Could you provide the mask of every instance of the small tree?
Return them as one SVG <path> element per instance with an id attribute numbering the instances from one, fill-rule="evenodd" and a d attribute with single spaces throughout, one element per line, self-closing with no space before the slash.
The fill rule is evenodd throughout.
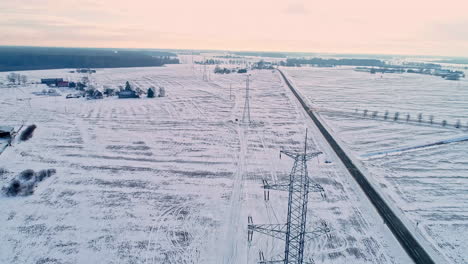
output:
<path id="1" fill-rule="evenodd" d="M 159 97 L 165 97 L 165 88 L 164 87 L 160 87 L 159 90 Z"/>
<path id="2" fill-rule="evenodd" d="M 129 91 L 133 90 L 132 89 L 128 81 L 126 81 L 125 88 L 125 90 Z"/>
<path id="3" fill-rule="evenodd" d="M 20 140 L 25 141 L 29 140 L 33 135 L 33 133 L 37 127 L 35 124 L 31 124 L 33 125 L 29 125 L 25 130 L 24 129 L 20 136 Z"/>
<path id="4" fill-rule="evenodd" d="M 20 75 L 21 82 L 23 85 L 27 83 L 28 79 L 26 75 Z"/>
<path id="5" fill-rule="evenodd" d="M 13 73 L 9 73 L 7 76 L 8 81 L 11 83 L 16 84 L 16 82 L 18 78 L 17 76 L 18 74 L 11 72 Z"/>

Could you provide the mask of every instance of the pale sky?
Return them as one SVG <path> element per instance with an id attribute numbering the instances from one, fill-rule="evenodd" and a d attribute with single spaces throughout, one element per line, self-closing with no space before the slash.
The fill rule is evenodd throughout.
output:
<path id="1" fill-rule="evenodd" d="M 0 45 L 53 46 L 79 47 L 140 48 L 204 49 L 309 52 L 403 54 L 459 56 L 468 57 L 468 0 L 391 0 L 387 1 L 371 0 L 282 0 L 118 0 L 18 0 L 14 1 L 0 0 Z"/>

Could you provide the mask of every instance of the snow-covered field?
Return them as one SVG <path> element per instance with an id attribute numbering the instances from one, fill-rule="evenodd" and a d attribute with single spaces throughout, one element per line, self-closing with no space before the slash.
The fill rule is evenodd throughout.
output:
<path id="1" fill-rule="evenodd" d="M 468 263 L 468 141 L 468 133 L 467 129 L 442 128 L 438 125 L 415 125 L 378 120 L 364 119 L 340 114 L 329 109 L 352 112 L 357 108 L 361 110 L 379 111 L 380 115 L 387 110 L 393 113 L 400 112 L 400 118 L 405 118 L 408 112 L 414 120 L 420 112 L 426 120 L 432 114 L 438 123 L 445 119 L 452 127 L 458 119 L 465 128 L 468 124 L 468 81 L 464 79 L 457 81 L 448 81 L 438 77 L 413 74 L 372 74 L 354 71 L 350 68 L 284 68 L 296 87 L 308 100 L 338 137 L 370 173 L 372 179 L 378 183 L 382 192 L 386 194 L 411 222 L 415 230 L 423 236 L 452 263 Z M 466 139 L 460 142 L 422 147 L 427 144 L 454 139 Z"/>
<path id="2" fill-rule="evenodd" d="M 324 219 L 332 230 L 331 236 L 321 236 L 307 242 L 306 256 L 318 263 L 411 263 L 356 184 L 318 134 L 276 72 L 268 71 L 252 71 L 251 88 L 252 125 L 246 126 L 235 120 L 242 118 L 245 74 L 211 75 L 212 81 L 203 81 L 200 68 L 187 65 L 173 65 L 156 68 L 100 69 L 91 78 L 98 85 L 119 86 L 127 81 L 141 88 L 164 85 L 168 96 L 164 98 L 116 99 L 91 100 L 36 96 L 30 92 L 43 90 L 42 86 L 30 85 L 21 89 L 0 88 L 0 124 L 15 126 L 34 123 L 38 127 L 29 141 L 15 142 L 0 155 L 0 167 L 8 171 L 0 174 L 0 185 L 5 186 L 23 170 L 57 169 L 57 173 L 39 183 L 32 196 L 12 197 L 0 196 L 0 263 L 240 263 L 257 263 L 260 249 L 268 259 L 281 259 L 283 242 L 255 233 L 252 243 L 247 243 L 247 216 L 252 216 L 255 223 L 285 223 L 287 209 L 287 194 L 271 191 L 269 203 L 264 201 L 261 179 L 265 178 L 272 182 L 286 180 L 293 162 L 287 158 L 279 159 L 279 149 L 293 150 L 302 148 L 306 126 L 310 130 L 309 147 L 325 153 L 309 163 L 310 175 L 314 182 L 322 184 L 326 191 L 326 200 L 316 193 L 310 193 L 308 218 L 310 230 Z M 421 230 L 432 230 L 436 238 L 443 237 L 440 226 L 455 223 L 448 231 L 463 228 L 463 219 L 427 219 L 423 213 L 438 217 L 431 207 L 449 201 L 449 196 L 442 196 L 438 204 L 417 200 L 424 208 L 411 210 L 411 216 L 421 220 Z M 24 72 L 33 82 L 46 77 L 62 77 L 76 80 L 80 75 L 61 70 Z M 451 185 L 459 203 L 450 205 L 466 216 L 466 197 L 461 194 L 462 186 Z M 403 186 L 422 193 L 434 194 L 435 186 L 427 183 Z M 383 177 L 389 189 L 400 188 L 398 178 Z M 423 198 L 413 192 L 399 198 L 406 209 L 407 197 Z M 459 183 L 463 183 L 465 172 L 459 171 Z M 443 182 L 444 178 L 433 178 L 434 181 Z M 449 246 L 456 246 L 451 238 Z M 391 161 L 376 159 L 380 163 Z M 229 89 L 232 84 L 232 100 Z"/>

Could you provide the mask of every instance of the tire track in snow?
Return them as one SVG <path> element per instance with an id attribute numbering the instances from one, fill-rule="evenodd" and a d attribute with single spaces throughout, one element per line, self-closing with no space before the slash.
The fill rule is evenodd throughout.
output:
<path id="1" fill-rule="evenodd" d="M 237 259 L 239 244 L 238 246 L 240 232 L 241 228 L 240 218 L 239 214 L 241 210 L 245 169 L 246 164 L 247 144 L 245 137 L 246 128 L 242 125 L 239 125 L 237 131 L 239 139 L 239 147 L 240 147 L 238 155 L 237 169 L 234 177 L 233 188 L 230 199 L 230 211 L 227 219 L 225 223 L 225 231 L 226 235 L 225 238 L 226 244 L 224 247 L 225 251 L 224 251 L 222 263 L 229 264 L 234 264 L 239 263 Z"/>
<path id="2" fill-rule="evenodd" d="M 163 218 L 177 208 L 175 207 L 177 206 L 172 206 L 167 209 L 155 219 L 154 218 L 154 223 L 151 227 L 148 236 L 147 250 L 145 255 L 145 259 L 144 263 L 148 263 L 148 258 L 151 251 L 154 251 L 156 243 L 155 239 L 153 242 L 153 238 L 156 237 L 161 227 L 161 222 L 162 222 L 168 218 Z M 153 245 L 153 250 L 151 250 L 151 245 Z M 154 257 L 153 257 L 152 261 L 153 263 L 154 261 Z"/>

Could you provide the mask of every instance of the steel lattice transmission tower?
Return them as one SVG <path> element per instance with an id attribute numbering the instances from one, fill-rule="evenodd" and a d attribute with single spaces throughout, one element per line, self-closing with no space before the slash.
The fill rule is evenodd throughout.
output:
<path id="1" fill-rule="evenodd" d="M 307 129 L 306 132 L 306 140 L 304 149 L 304 153 L 281 151 L 279 155 L 284 154 L 294 160 L 294 165 L 289 176 L 289 182 L 282 184 L 270 184 L 265 180 L 263 180 L 264 196 L 265 200 L 269 200 L 269 190 L 289 191 L 288 204 L 288 211 L 286 224 L 263 224 L 257 225 L 253 224 L 252 216 L 248 218 L 248 240 L 251 241 L 253 236 L 254 231 L 284 240 L 285 242 L 284 259 L 278 260 L 265 261 L 262 251 L 260 254 L 260 263 L 271 263 L 298 264 L 309 263 L 304 261 L 304 244 L 306 240 L 320 235 L 329 233 L 330 230 L 325 222 L 322 222 L 320 227 L 310 232 L 306 231 L 306 224 L 308 200 L 308 195 L 310 191 L 315 192 L 320 192 L 323 198 L 325 196 L 324 189 L 318 184 L 310 184 L 310 180 L 308 176 L 307 161 L 321 154 L 323 152 L 317 152 L 307 153 Z"/>
<path id="2" fill-rule="evenodd" d="M 249 92 L 250 86 L 249 88 L 250 82 L 250 78 L 249 80 L 250 75 L 247 75 L 246 84 L 245 102 L 243 111 L 242 122 L 245 123 L 249 123 L 251 122 L 250 113 L 250 107 L 249 96 L 250 98 Z"/>

